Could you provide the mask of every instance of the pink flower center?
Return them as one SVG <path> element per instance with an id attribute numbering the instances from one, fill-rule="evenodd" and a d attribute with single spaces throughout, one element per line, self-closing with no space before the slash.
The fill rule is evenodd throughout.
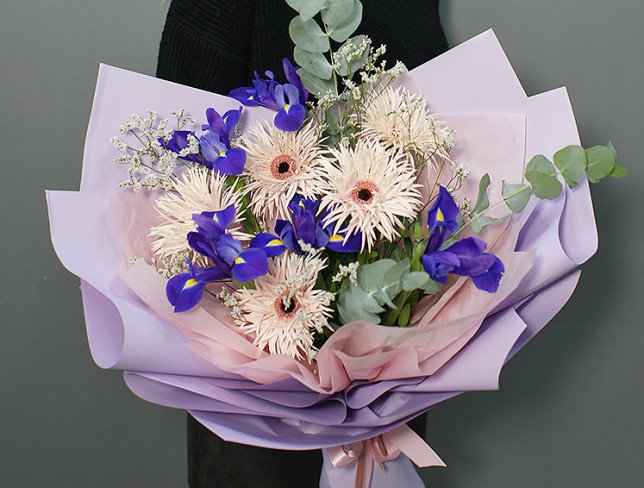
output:
<path id="1" fill-rule="evenodd" d="M 295 174 L 296 169 L 297 165 L 296 160 L 292 156 L 285 154 L 281 154 L 272 160 L 271 165 L 271 172 L 274 178 L 280 180 L 284 180 L 289 178 Z"/>
<path id="2" fill-rule="evenodd" d="M 293 317 L 298 311 L 301 307 L 298 301 L 295 296 L 291 297 L 286 304 L 284 299 L 287 293 L 284 293 L 275 300 L 274 305 L 275 311 L 278 317 L 282 319 L 289 319 Z"/>
<path id="3" fill-rule="evenodd" d="M 351 192 L 351 197 L 355 203 L 366 205 L 371 203 L 374 197 L 375 193 L 379 191 L 379 188 L 373 183 L 369 181 L 362 180 L 355 183 L 353 188 Z"/>

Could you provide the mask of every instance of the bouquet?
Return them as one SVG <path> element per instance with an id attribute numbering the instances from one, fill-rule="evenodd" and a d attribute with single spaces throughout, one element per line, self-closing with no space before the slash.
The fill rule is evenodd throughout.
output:
<path id="1" fill-rule="evenodd" d="M 90 349 L 99 367 L 125 369 L 125 381 L 134 393 L 154 403 L 188 410 L 197 420 L 225 440 L 278 449 L 325 449 L 321 486 L 423 486 L 408 459 L 421 466 L 444 465 L 438 456 L 404 424 L 436 404 L 465 391 L 497 388 L 500 368 L 557 313 L 571 295 L 581 272 L 576 268 L 596 251 L 597 238 L 588 183 L 625 175 L 612 145 L 581 148 L 565 89 L 527 98 L 491 30 L 410 72 L 400 63 L 389 67 L 381 60 L 386 48 L 373 46 L 367 35 L 353 35 L 361 19 L 361 1 L 287 1 L 298 12 L 290 25 L 295 61 L 283 60 L 283 73 L 256 73 L 253 80 L 224 97 L 101 65 L 87 137 L 80 192 L 48 192 L 52 241 L 63 264 L 80 278 Z"/>

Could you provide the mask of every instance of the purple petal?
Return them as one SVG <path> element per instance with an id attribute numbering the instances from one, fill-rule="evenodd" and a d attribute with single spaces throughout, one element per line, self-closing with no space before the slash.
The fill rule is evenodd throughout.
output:
<path id="1" fill-rule="evenodd" d="M 306 116 L 306 108 L 302 105 L 298 104 L 283 108 L 277 113 L 274 119 L 274 123 L 277 128 L 283 131 L 288 132 L 296 131 L 301 128 Z"/>
<path id="2" fill-rule="evenodd" d="M 258 248 L 263 249 L 268 257 L 275 257 L 283 253 L 285 249 L 285 245 L 279 237 L 269 233 L 258 233 L 253 239 L 250 244 L 250 248 Z"/>
<path id="3" fill-rule="evenodd" d="M 242 253 L 236 258 L 232 273 L 234 279 L 242 283 L 250 281 L 264 275 L 268 272 L 268 259 L 266 253 L 263 249 L 255 248 L 250 248 Z"/>
<path id="4" fill-rule="evenodd" d="M 256 89 L 251 87 L 242 87 L 232 90 L 229 94 L 230 97 L 235 99 L 241 103 L 248 106 L 255 106 L 259 105 Z"/>
<path id="5" fill-rule="evenodd" d="M 217 241 L 216 248 L 218 256 L 226 262 L 230 266 L 234 266 L 236 260 L 242 252 L 243 248 L 242 243 L 233 238 L 231 234 L 225 234 Z"/>
<path id="6" fill-rule="evenodd" d="M 238 175 L 242 173 L 244 169 L 246 161 L 246 154 L 244 150 L 240 148 L 233 148 L 225 152 L 225 156 L 218 157 L 213 163 L 212 169 L 223 175 Z"/>
<path id="7" fill-rule="evenodd" d="M 495 261 L 489 269 L 483 273 L 472 277 L 472 280 L 476 287 L 487 292 L 494 293 L 498 290 L 501 278 L 505 271 L 504 266 L 500 259 L 496 257 Z"/>

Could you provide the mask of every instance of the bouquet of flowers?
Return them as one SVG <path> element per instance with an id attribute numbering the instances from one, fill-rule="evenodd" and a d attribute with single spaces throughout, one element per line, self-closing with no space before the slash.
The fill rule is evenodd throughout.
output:
<path id="1" fill-rule="evenodd" d="M 587 183 L 624 175 L 611 145 L 581 148 L 564 89 L 527 98 L 491 31 L 408 73 L 401 63 L 389 68 L 381 59 L 386 47 L 375 48 L 367 35 L 353 35 L 361 20 L 362 4 L 357 0 L 287 1 L 298 13 L 290 25 L 295 61 L 283 60 L 284 73 L 257 73 L 250 84 L 222 97 L 102 65 L 85 148 L 81 192 L 48 192 L 52 239 L 61 261 L 80 278 L 91 350 L 98 365 L 124 369 L 127 384 L 139 397 L 186 410 L 223 439 L 272 448 L 297 449 L 326 448 L 321 486 L 422 486 L 407 458 L 423 466 L 443 463 L 405 424 L 435 404 L 464 391 L 497 388 L 500 367 L 553 317 L 571 295 L 579 276 L 578 266 L 596 250 L 596 233 Z"/>

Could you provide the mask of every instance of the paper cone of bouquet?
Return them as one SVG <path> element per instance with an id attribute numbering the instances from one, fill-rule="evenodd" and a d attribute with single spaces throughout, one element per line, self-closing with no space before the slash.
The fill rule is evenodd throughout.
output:
<path id="1" fill-rule="evenodd" d="M 451 279 L 441 293 L 425 297 L 413 308 L 409 327 L 389 327 L 360 320 L 341 325 L 319 349 L 313 362 L 260 349 L 213 296 L 207 296 L 192 310 L 176 314 L 166 296 L 166 280 L 151 263 L 149 228 L 159 224 L 155 191 L 118 189 L 127 169 L 113 163 L 119 153 L 109 141 L 117 128 L 134 113 L 144 113 L 151 108 L 164 117 L 181 107 L 196 117 L 212 106 L 220 113 L 240 107 L 236 100 L 119 69 L 101 65 L 85 146 L 80 191 L 47 192 L 53 246 L 65 267 L 80 278 L 87 333 L 93 358 L 100 367 L 123 370 L 127 385 L 137 396 L 154 403 L 184 410 L 224 440 L 266 448 L 293 450 L 324 449 L 323 487 L 368 486 L 423 486 L 409 459 L 419 466 L 441 466 L 444 462 L 405 424 L 437 404 L 463 392 L 498 389 L 501 367 L 552 319 L 570 297 L 581 275 L 578 267 L 596 252 L 597 237 L 589 188 L 585 181 L 552 200 L 532 200 L 523 211 L 479 234 L 506 268 L 496 293 L 480 291 L 465 277 Z M 562 88 L 528 98 L 493 32 L 489 30 L 402 76 L 399 82 L 428 100 L 432 114 L 454 131 L 456 144 L 449 157 L 464 164 L 471 172 L 459 194 L 476 201 L 479 179 L 486 173 L 491 176 L 490 194 L 500 194 L 502 181 L 522 182 L 526 163 L 537 153 L 550 157 L 561 147 L 580 143 L 567 92 Z M 272 122 L 275 113 L 263 107 L 244 107 L 241 132 L 261 121 Z"/>

